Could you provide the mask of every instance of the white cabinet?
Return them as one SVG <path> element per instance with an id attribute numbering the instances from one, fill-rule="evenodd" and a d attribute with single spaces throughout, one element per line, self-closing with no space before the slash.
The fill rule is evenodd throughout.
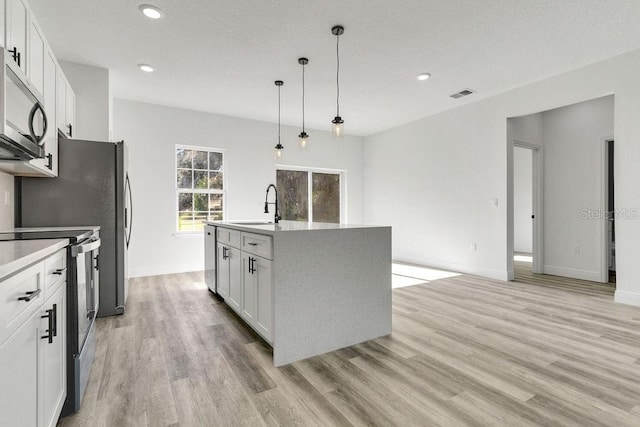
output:
<path id="1" fill-rule="evenodd" d="M 21 0 L 6 0 L 5 20 L 6 42 L 6 48 L 23 74 L 27 74 L 27 40 L 28 19 L 29 15 L 27 5 Z"/>
<path id="2" fill-rule="evenodd" d="M 0 338 L 0 426 L 29 426 L 48 427 L 56 425 L 66 396 L 66 284 L 63 274 L 47 285 L 46 265 L 49 261 L 53 267 L 67 251 L 63 249 L 46 260 L 41 261 L 0 282 L 1 297 L 0 304 L 0 313 L 4 314 L 1 324 L 3 333 Z"/>
<path id="3" fill-rule="evenodd" d="M 57 70 L 56 97 L 56 120 L 58 129 L 68 138 L 73 138 L 74 127 L 75 123 L 75 95 L 72 89 L 60 67 L 58 67 Z"/>
<path id="4" fill-rule="evenodd" d="M 40 426 L 49 427 L 56 426 L 63 405 L 66 397 L 66 347 L 64 337 L 66 329 L 66 303 L 65 286 L 62 286 L 44 303 L 41 330 L 45 332 L 41 336 L 47 336 L 43 340 L 41 345 L 42 349 L 39 353 L 39 360 L 41 368 L 39 382 L 39 386 L 41 406 L 41 419 L 44 423 L 39 423 Z M 48 332 L 49 327 L 49 316 L 52 316 L 51 323 L 54 331 Z M 51 343 L 47 335 L 52 334 Z"/>
<path id="5" fill-rule="evenodd" d="M 222 243 L 218 243 L 217 258 L 217 291 L 220 296 L 225 299 L 226 303 L 237 312 L 240 313 L 241 307 L 242 289 L 241 266 L 241 253 L 239 249 Z"/>
<path id="6" fill-rule="evenodd" d="M 32 89 L 35 88 L 39 93 L 35 95 L 41 99 L 44 92 L 44 68 L 46 45 L 45 38 L 36 20 L 32 17 L 29 21 L 29 40 L 27 52 L 28 53 L 27 72 L 28 79 L 32 85 Z"/>
<path id="7" fill-rule="evenodd" d="M 37 405 L 38 399 L 38 348 L 40 341 L 38 334 L 40 323 L 40 312 L 38 311 L 31 316 L 5 343 L 0 346 L 0 364 L 2 372 L 2 378 L 0 390 L 0 426 L 36 426 L 38 415 Z"/>
<path id="8" fill-rule="evenodd" d="M 45 139 L 44 147 L 47 154 L 44 160 L 44 168 L 48 170 L 54 177 L 58 176 L 58 139 L 56 121 L 56 61 L 52 51 L 47 49 L 44 59 L 44 100 L 45 110 L 48 116 L 48 127 Z"/>
<path id="9" fill-rule="evenodd" d="M 272 261 L 263 258 L 246 252 L 242 252 L 242 289 L 243 293 L 242 304 L 242 315 L 249 324 L 255 329 L 269 342 L 273 343 L 273 292 L 272 269 Z"/>
<path id="10" fill-rule="evenodd" d="M 273 284 L 272 251 L 272 236 L 244 232 L 217 226 L 216 230 L 217 248 L 216 265 L 218 294 L 224 298 L 225 302 L 268 342 L 272 344 L 274 337 Z"/>

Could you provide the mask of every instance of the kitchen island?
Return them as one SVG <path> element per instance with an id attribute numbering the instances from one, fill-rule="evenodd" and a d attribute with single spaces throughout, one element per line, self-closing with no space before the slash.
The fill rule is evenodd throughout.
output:
<path id="1" fill-rule="evenodd" d="M 358 343 L 391 333 L 391 227 L 281 221 L 277 224 L 230 222 L 215 221 L 205 224 L 205 256 L 211 258 L 204 262 L 210 266 L 206 272 L 207 284 L 234 310 L 273 347 L 274 366 L 279 366 Z"/>

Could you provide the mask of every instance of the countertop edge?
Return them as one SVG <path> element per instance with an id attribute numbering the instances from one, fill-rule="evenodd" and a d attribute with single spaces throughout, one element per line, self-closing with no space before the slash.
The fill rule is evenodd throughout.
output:
<path id="1" fill-rule="evenodd" d="M 206 225 L 227 228 L 259 234 L 264 234 L 273 235 L 284 232 L 288 233 L 295 232 L 313 232 L 332 231 L 355 230 L 378 229 L 391 228 L 391 226 L 375 225 L 368 225 L 352 224 L 354 225 L 342 224 L 343 227 L 326 228 L 286 229 L 273 229 L 279 225 L 273 224 L 266 224 L 262 225 L 254 224 L 241 224 L 237 223 L 215 222 L 208 221 L 210 222 L 205 222 Z"/>
<path id="2" fill-rule="evenodd" d="M 69 245 L 69 239 L 41 239 L 43 240 L 19 241 L 12 241 L 12 243 L 19 242 L 40 242 L 45 241 L 50 243 L 49 245 L 41 249 L 34 251 L 14 260 L 10 261 L 3 265 L 0 265 L 0 281 L 5 280 L 6 278 L 15 274 L 27 267 L 38 262 Z"/>

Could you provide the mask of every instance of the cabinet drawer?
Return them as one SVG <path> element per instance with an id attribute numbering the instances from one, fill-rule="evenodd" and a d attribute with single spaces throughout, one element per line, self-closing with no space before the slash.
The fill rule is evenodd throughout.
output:
<path id="1" fill-rule="evenodd" d="M 272 237 L 270 236 L 243 232 L 241 235 L 241 250 L 271 260 L 273 259 L 272 252 Z"/>
<path id="2" fill-rule="evenodd" d="M 29 318 L 42 304 L 44 300 L 43 290 L 44 280 L 44 262 L 40 262 L 0 282 L 0 345 Z M 21 300 L 18 298 L 30 298 L 30 302 L 25 299 Z"/>
<path id="3" fill-rule="evenodd" d="M 66 253 L 66 248 L 53 255 L 45 261 L 44 292 L 46 300 L 65 280 L 67 272 Z"/>
<path id="4" fill-rule="evenodd" d="M 224 243 L 237 248 L 240 248 L 240 238 L 241 234 L 240 231 L 225 228 L 217 227 L 217 242 Z"/>

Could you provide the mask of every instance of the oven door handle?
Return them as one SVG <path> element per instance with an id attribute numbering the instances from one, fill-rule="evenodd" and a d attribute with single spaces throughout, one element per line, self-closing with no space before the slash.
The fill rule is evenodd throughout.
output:
<path id="1" fill-rule="evenodd" d="M 93 251 L 97 249 L 101 246 L 101 238 L 90 239 L 87 243 L 76 245 L 72 247 L 72 255 L 75 257 L 80 254 L 89 252 Z"/>

